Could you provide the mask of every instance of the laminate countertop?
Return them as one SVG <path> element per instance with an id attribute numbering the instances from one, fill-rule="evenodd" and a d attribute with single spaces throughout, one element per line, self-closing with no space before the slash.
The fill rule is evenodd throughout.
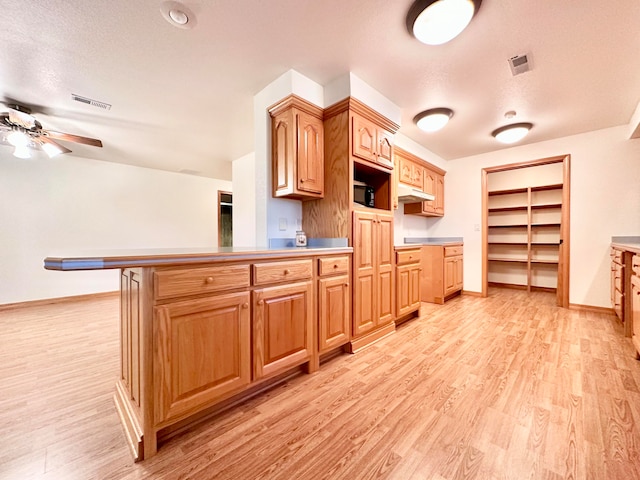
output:
<path id="1" fill-rule="evenodd" d="M 431 245 L 440 246 L 445 246 L 455 244 L 459 244 L 463 243 L 463 237 L 404 237 L 404 245 L 397 245 L 396 248 L 403 247 L 413 248 L 421 246 L 427 246 Z"/>
<path id="2" fill-rule="evenodd" d="M 196 264 L 215 262 L 227 262 L 254 259 L 258 260 L 338 254 L 343 253 L 347 254 L 353 252 L 352 247 L 283 247 L 279 248 L 259 247 L 220 247 L 214 248 L 145 249 L 127 250 L 100 251 L 68 255 L 52 255 L 45 258 L 43 267 L 48 270 L 72 271 L 79 270 L 95 270 Z"/>
<path id="3" fill-rule="evenodd" d="M 635 253 L 640 255 L 640 237 L 636 236 L 621 236 L 615 237 L 615 235 L 612 239 L 611 246 L 618 249 L 626 251 Z"/>

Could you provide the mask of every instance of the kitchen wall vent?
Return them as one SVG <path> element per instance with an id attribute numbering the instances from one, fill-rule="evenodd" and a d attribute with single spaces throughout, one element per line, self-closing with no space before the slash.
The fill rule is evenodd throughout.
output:
<path id="1" fill-rule="evenodd" d="M 530 66 L 527 55 L 519 55 L 517 56 L 511 57 L 508 61 L 513 76 L 515 76 L 524 73 L 530 70 Z"/>
<path id="2" fill-rule="evenodd" d="M 107 110 L 110 110 L 112 105 L 104 102 L 102 102 L 84 97 L 72 93 L 71 95 L 73 100 L 93 106 Z"/>

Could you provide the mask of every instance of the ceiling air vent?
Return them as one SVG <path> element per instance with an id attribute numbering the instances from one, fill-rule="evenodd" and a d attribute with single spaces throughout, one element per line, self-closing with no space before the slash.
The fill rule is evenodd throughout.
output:
<path id="1" fill-rule="evenodd" d="M 72 93 L 71 95 L 73 100 L 93 106 L 107 110 L 111 110 L 111 104 L 106 103 L 80 96 Z"/>
<path id="2" fill-rule="evenodd" d="M 511 57 L 508 61 L 511 71 L 514 76 L 524 73 L 530 70 L 530 67 L 527 55 L 519 55 L 517 56 Z"/>

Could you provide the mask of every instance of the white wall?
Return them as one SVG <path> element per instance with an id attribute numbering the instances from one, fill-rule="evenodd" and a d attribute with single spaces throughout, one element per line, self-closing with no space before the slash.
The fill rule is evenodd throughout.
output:
<path id="1" fill-rule="evenodd" d="M 231 190 L 231 182 L 61 155 L 50 161 L 44 154 L 28 160 L 15 158 L 8 147 L 0 147 L 0 219 L 2 226 L 0 237 L 0 304 L 118 290 L 118 271 L 59 272 L 43 270 L 44 257 L 61 253 L 74 255 L 93 250 L 109 250 L 129 248 L 202 247 L 217 247 L 217 190 Z"/>
<path id="2" fill-rule="evenodd" d="M 640 140 L 628 140 L 628 126 L 620 126 L 533 144 L 516 147 L 450 161 L 445 168 L 445 217 L 429 226 L 430 236 L 463 236 L 465 244 L 464 290 L 481 292 L 481 233 L 479 229 L 481 222 L 481 168 L 566 154 L 571 154 L 570 285 L 570 303 L 606 307 L 610 307 L 609 292 L 609 244 L 612 235 L 640 235 Z"/>
<path id="3" fill-rule="evenodd" d="M 256 245 L 255 239 L 257 235 L 256 228 L 257 223 L 256 216 L 256 170 L 255 153 L 252 152 L 232 162 L 233 202 L 233 215 L 232 219 L 233 229 L 233 247 L 250 247 Z"/>

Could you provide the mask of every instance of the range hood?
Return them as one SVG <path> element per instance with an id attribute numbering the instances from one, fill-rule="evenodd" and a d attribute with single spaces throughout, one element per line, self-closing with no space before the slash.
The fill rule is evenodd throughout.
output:
<path id="1" fill-rule="evenodd" d="M 398 197 L 398 201 L 402 203 L 414 203 L 421 202 L 429 200 L 436 200 L 434 195 L 423 192 L 420 190 L 413 188 L 400 184 L 398 184 L 398 190 L 397 188 Z"/>

